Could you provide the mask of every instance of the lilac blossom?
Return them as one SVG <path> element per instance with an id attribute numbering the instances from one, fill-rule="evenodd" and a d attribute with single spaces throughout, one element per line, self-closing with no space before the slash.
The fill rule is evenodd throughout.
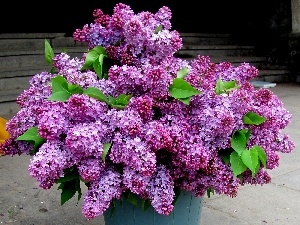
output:
<path id="1" fill-rule="evenodd" d="M 195 196 L 200 197 L 205 194 L 207 189 L 211 188 L 211 189 L 215 190 L 216 194 L 225 194 L 229 196 L 233 197 L 237 196 L 238 189 L 240 184 L 239 178 L 233 176 L 232 172 L 229 166 L 224 163 L 221 159 L 215 158 L 215 160 L 210 161 L 210 167 L 205 171 L 200 170 L 196 171 L 187 170 L 181 167 L 176 167 L 173 172 L 173 175 L 178 182 L 175 183 L 184 190 L 193 192 Z"/>
<path id="2" fill-rule="evenodd" d="M 86 95 L 78 94 L 74 94 L 68 99 L 66 107 L 67 109 L 67 113 L 69 120 L 71 120 L 77 122 L 91 122 L 95 121 L 99 119 L 105 115 L 108 109 L 106 104 L 97 100 Z"/>
<path id="3" fill-rule="evenodd" d="M 82 212 L 84 216 L 88 219 L 92 219 L 100 215 L 109 208 L 111 202 L 113 198 L 119 199 L 122 193 L 121 184 L 121 175 L 115 171 L 111 168 L 108 168 L 102 172 L 97 180 L 93 181 L 90 185 L 87 192 L 84 195 L 84 202 L 82 208 Z"/>
<path id="4" fill-rule="evenodd" d="M 152 176 L 148 186 L 148 190 L 147 190 L 151 204 L 156 211 L 161 214 L 165 215 L 169 215 L 173 208 L 172 201 L 173 203 L 175 193 L 174 192 L 174 182 L 168 170 L 165 166 L 161 165 L 157 165 L 157 171 Z"/>
<path id="5" fill-rule="evenodd" d="M 125 166 L 123 170 L 122 181 L 122 182 L 127 190 L 128 189 L 133 193 L 137 194 L 143 198 L 148 198 L 147 190 L 151 177 L 152 176 L 140 174 L 139 171 L 138 171 L 134 169 L 129 166 Z"/>
<path id="6" fill-rule="evenodd" d="M 34 107 L 29 107 L 27 108 L 22 108 L 18 111 L 16 115 L 11 118 L 6 124 L 6 129 L 10 134 L 11 138 L 16 138 L 21 135 L 30 128 L 36 126 L 37 124 L 37 117 L 35 113 Z"/>
<path id="7" fill-rule="evenodd" d="M 38 152 L 34 155 L 30 162 L 28 170 L 31 176 L 39 182 L 39 186 L 44 189 L 48 189 L 52 187 L 55 181 L 59 178 L 64 176 L 64 169 L 71 167 L 73 164 L 72 155 L 61 146 L 63 144 L 58 141 L 47 141 L 40 147 Z"/>
<path id="8" fill-rule="evenodd" d="M 141 118 L 137 112 L 129 109 L 128 110 L 116 111 L 115 112 L 111 118 L 111 121 L 109 121 L 113 124 L 116 124 L 116 129 L 118 129 L 123 136 L 130 136 L 135 137 L 139 132 L 140 134 L 143 124 L 142 120 Z"/>
<path id="9" fill-rule="evenodd" d="M 77 163 L 77 167 L 79 174 L 84 181 L 87 182 L 91 182 L 99 179 L 101 172 L 103 172 L 105 168 L 105 163 L 97 158 L 93 157 L 87 157 L 81 160 Z"/>
<path id="10" fill-rule="evenodd" d="M 152 97 L 148 95 L 145 95 L 137 97 L 132 97 L 127 107 L 127 108 L 131 109 L 139 114 L 139 117 L 144 121 L 142 122 L 147 122 L 151 120 L 154 115 L 154 113 L 152 109 L 154 103 Z"/>
<path id="11" fill-rule="evenodd" d="M 292 116 L 283 103 L 270 89 L 255 89 L 249 81 L 258 75 L 258 69 L 245 62 L 235 67 L 231 62 L 213 63 L 209 56 L 198 55 L 195 59 L 188 61 L 175 57 L 175 53 L 182 47 L 182 40 L 178 31 L 171 29 L 171 10 L 165 5 L 155 13 L 145 11 L 136 14 L 127 4 L 119 3 L 114 7 L 112 15 L 105 14 L 99 8 L 93 11 L 93 22 L 75 30 L 73 36 L 75 41 L 87 43 L 89 50 L 100 45 L 105 49 L 109 63 L 106 78 L 99 78 L 94 68 L 81 70 L 88 56 L 88 52 L 73 58 L 66 53 L 61 53 L 54 56 L 53 63 L 57 73 L 42 72 L 32 77 L 29 88 L 18 95 L 17 102 L 22 109 L 6 123 L 10 138 L 1 145 L 6 155 L 32 154 L 29 169 L 30 175 L 37 180 L 41 188 L 48 189 L 71 168 L 78 172 L 78 179 L 89 185 L 84 197 L 82 212 L 87 219 L 92 219 L 104 213 L 114 199 L 126 198 L 126 193 L 132 193 L 143 199 L 149 199 L 152 206 L 158 214 L 169 215 L 173 209 L 174 189 L 178 188 L 191 192 L 197 197 L 202 197 L 210 188 L 217 193 L 233 197 L 237 196 L 239 187 L 246 184 L 267 184 L 272 180 L 267 171 L 279 167 L 279 153 L 289 153 L 296 147 L 288 135 L 282 132 L 291 122 Z M 231 144 L 233 133 L 242 130 L 248 130 L 250 134 L 246 144 L 247 150 L 257 146 L 261 147 L 266 155 L 266 167 L 262 166 L 254 177 L 248 168 L 241 175 L 241 179 L 235 176 L 230 162 L 226 163 L 221 156 L 233 151 Z M 103 93 L 102 100 L 95 96 L 89 96 L 83 93 L 73 93 L 64 86 L 63 91 L 68 98 L 55 101 L 48 99 L 52 94 L 52 78 L 62 76 L 68 84 L 78 86 L 81 91 L 92 87 Z M 176 98 L 171 94 L 170 87 L 182 68 L 188 71 L 183 79 L 201 93 L 191 96 L 188 103 Z M 30 142 L 16 139 L 34 126 L 38 131 L 37 136 L 44 141 L 41 146 L 35 146 Z M 242 120 L 249 111 L 267 119 L 262 124 L 247 124 Z M 217 91 L 217 82 L 230 82 L 235 82 L 233 89 Z M 121 95 L 126 95 L 130 97 L 124 105 L 115 105 L 115 99 Z"/>
<path id="12" fill-rule="evenodd" d="M 141 133 L 141 137 L 146 144 L 153 150 L 151 151 L 157 151 L 161 149 L 165 149 L 167 150 L 171 149 L 173 142 L 173 141 L 170 130 L 166 127 L 164 123 L 162 123 L 157 120 L 150 122 L 143 127 L 143 131 Z"/>
<path id="13" fill-rule="evenodd" d="M 29 154 L 32 149 L 33 151 L 33 145 L 30 143 L 26 141 L 17 141 L 12 137 L 11 137 L 8 139 L 3 143 L 1 143 L 1 148 L 5 154 L 5 155 L 9 155 L 13 156 L 16 155 Z"/>
<path id="14" fill-rule="evenodd" d="M 51 79 L 51 78 L 55 77 L 55 75 L 47 72 L 42 72 L 40 73 L 35 75 L 31 78 L 29 82 L 30 84 L 30 86 L 40 88 L 38 89 L 42 89 L 50 85 Z"/>
<path id="15" fill-rule="evenodd" d="M 107 135 L 109 135 L 109 129 L 105 128 L 101 123 L 94 122 L 96 123 L 80 123 L 70 129 L 66 132 L 66 136 L 65 143 L 68 150 L 79 160 L 92 156 L 100 160 L 102 156 L 103 150 L 103 143 Z"/>
<path id="16" fill-rule="evenodd" d="M 32 106 L 42 105 L 47 98 L 51 96 L 51 89 L 50 85 L 46 85 L 43 87 L 39 88 L 34 86 L 30 86 L 29 89 L 25 90 L 17 97 L 16 102 L 21 108 L 23 108 L 28 107 L 34 105 Z"/>
<path id="17" fill-rule="evenodd" d="M 38 131 L 40 136 L 45 139 L 52 140 L 59 139 L 60 135 L 64 134 L 68 129 L 69 125 L 69 121 L 67 115 L 65 105 L 59 101 L 56 105 L 55 102 L 47 109 L 43 110 L 39 117 L 38 127 Z"/>
<path id="18" fill-rule="evenodd" d="M 131 167 L 139 172 L 144 175 L 151 175 L 155 171 L 156 165 L 156 158 L 154 152 L 150 150 L 144 141 L 137 137 L 133 138 L 128 137 L 124 137 L 119 133 L 115 133 L 114 140 L 113 138 L 113 143 L 109 157 L 113 163 L 121 163 L 127 166 Z"/>
<path id="19" fill-rule="evenodd" d="M 257 174 L 253 177 L 250 171 L 246 171 L 243 176 L 243 179 L 241 183 L 242 185 L 246 184 L 257 185 L 262 185 L 267 184 L 271 182 L 271 178 L 267 171 L 263 169 L 260 169 Z"/>

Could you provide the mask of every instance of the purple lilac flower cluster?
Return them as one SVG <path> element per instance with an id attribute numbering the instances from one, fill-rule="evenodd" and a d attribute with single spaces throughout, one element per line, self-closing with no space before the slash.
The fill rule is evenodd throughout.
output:
<path id="1" fill-rule="evenodd" d="M 216 64 L 211 62 L 209 56 L 199 56 L 190 62 L 175 57 L 174 53 L 182 47 L 182 41 L 178 32 L 171 30 L 171 10 L 167 7 L 162 7 L 157 13 L 143 12 L 135 14 L 128 5 L 116 4 L 112 16 L 105 15 L 100 9 L 94 11 L 95 22 L 74 31 L 74 40 L 88 43 L 89 49 L 99 46 L 104 47 L 113 64 L 108 71 L 108 79 L 99 79 L 93 69 L 81 70 L 86 56 L 72 59 L 65 53 L 57 54 L 52 61 L 58 72 L 53 74 L 45 72 L 35 75 L 30 82 L 31 86 L 18 97 L 17 101 L 22 109 L 7 124 L 7 129 L 12 137 L 3 145 L 6 155 L 29 154 L 33 145 L 16 139 L 31 127 L 37 127 L 38 133 L 45 141 L 33 155 L 29 167 L 29 172 L 39 183 L 41 188 L 50 189 L 67 169 L 76 168 L 81 179 L 88 183 L 88 190 L 84 197 L 82 212 L 86 218 L 92 219 L 106 211 L 113 199 L 118 199 L 125 193 L 129 191 L 143 199 L 149 199 L 155 210 L 161 214 L 167 215 L 173 210 L 174 191 L 175 187 L 192 192 L 196 196 L 203 196 L 208 189 L 212 189 L 218 194 L 225 194 L 232 197 L 236 196 L 240 185 L 249 184 L 264 184 L 271 181 L 266 169 L 272 169 L 279 166 L 279 152 L 289 153 L 295 146 L 286 134 L 280 132 L 291 122 L 291 115 L 284 107 L 282 102 L 268 89 L 254 89 L 249 80 L 258 76 L 258 69 L 246 63 L 236 66 L 227 62 Z M 234 175 L 230 165 L 220 158 L 221 153 L 231 148 L 230 143 L 233 132 L 243 129 L 251 129 L 252 133 L 247 144 L 248 149 L 258 144 L 266 151 L 267 161 L 266 168 L 262 166 L 253 178 L 249 169 L 238 178 Z M 83 88 L 95 87 L 111 98 L 124 94 L 132 96 L 127 105 L 120 110 L 106 103 L 84 94 L 74 94 L 65 101 L 52 101 L 48 99 L 51 94 L 51 79 L 59 75 L 63 76 L 69 84 L 78 85 Z M 189 105 L 171 96 L 169 89 L 181 68 L 190 70 L 184 79 L 201 93 L 190 98 Z M 256 126 L 243 124 L 243 116 L 250 111 L 266 118 L 266 122 Z M 220 78 L 224 82 L 235 80 L 238 88 L 219 94 L 215 92 L 216 84 Z M 106 143 L 111 145 L 107 152 Z"/>

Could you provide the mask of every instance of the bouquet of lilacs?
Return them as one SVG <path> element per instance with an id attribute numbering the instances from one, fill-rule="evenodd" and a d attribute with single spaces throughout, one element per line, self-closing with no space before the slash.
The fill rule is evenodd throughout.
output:
<path id="1" fill-rule="evenodd" d="M 57 183 L 62 192 L 61 199 L 62 204 L 78 194 L 78 200 L 81 196 L 80 182 L 84 182 L 88 189 L 83 195 L 82 213 L 90 220 L 102 214 L 118 200 L 128 201 L 134 203 L 137 198 L 142 200 L 144 209 L 151 205 L 158 214 L 169 215 L 173 208 L 180 190 L 192 192 L 197 198 L 211 192 L 236 197 L 240 186 L 245 184 L 262 185 L 270 182 L 271 178 L 267 171 L 279 166 L 279 152 L 287 153 L 293 151 L 294 145 L 287 134 L 280 133 L 291 122 L 291 115 L 277 96 L 268 89 L 255 89 L 249 81 L 258 75 L 258 69 L 245 62 L 235 67 L 230 62 L 212 63 L 209 57 L 200 55 L 195 59 L 188 61 L 175 57 L 175 53 L 182 48 L 182 39 L 177 31 L 171 29 L 171 10 L 167 7 L 162 7 L 155 14 L 146 11 L 135 14 L 130 6 L 120 3 L 115 5 L 112 16 L 106 15 L 99 9 L 93 11 L 94 22 L 74 31 L 74 41 L 87 43 L 88 48 L 81 58 L 72 58 L 65 52 L 55 55 L 49 43 L 45 41 L 46 60 L 54 66 L 51 72 L 42 72 L 33 76 L 30 82 L 30 88 L 24 91 L 16 100 L 22 109 L 7 123 L 6 127 L 11 137 L 1 146 L 6 155 L 31 154 L 31 158 L 28 170 L 31 176 L 37 180 L 41 188 L 49 189 Z"/>

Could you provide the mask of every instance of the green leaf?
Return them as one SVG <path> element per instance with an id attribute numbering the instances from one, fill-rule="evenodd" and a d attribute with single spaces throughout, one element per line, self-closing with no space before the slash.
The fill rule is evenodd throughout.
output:
<path id="1" fill-rule="evenodd" d="M 231 81 L 229 81 L 223 82 L 221 78 L 220 76 L 216 83 L 215 92 L 215 93 L 219 95 L 220 94 L 228 92 L 231 90 L 238 88 L 238 86 L 236 86 L 236 82 L 235 80 Z"/>
<path id="2" fill-rule="evenodd" d="M 99 59 L 95 61 L 93 65 L 95 71 L 99 79 L 102 79 L 103 77 L 103 62 L 105 55 L 101 54 L 100 54 L 98 58 Z"/>
<path id="3" fill-rule="evenodd" d="M 124 109 L 127 105 L 128 104 L 130 99 L 131 99 L 132 95 L 120 94 L 122 95 L 120 95 L 116 98 L 113 97 L 109 95 L 108 96 L 110 106 L 117 109 Z"/>
<path id="4" fill-rule="evenodd" d="M 60 178 L 55 181 L 58 185 L 59 183 L 58 190 L 62 190 L 61 195 L 61 205 L 62 205 L 70 199 L 78 192 L 78 201 L 79 201 L 82 195 L 80 184 L 80 177 L 77 169 L 73 167 L 66 170 L 63 177 Z"/>
<path id="5" fill-rule="evenodd" d="M 253 178 L 256 173 L 256 169 L 259 162 L 258 159 L 258 154 L 256 149 L 251 149 L 242 152 L 241 158 L 243 162 L 252 172 L 252 173 Z"/>
<path id="6" fill-rule="evenodd" d="M 234 80 L 230 81 L 223 82 L 224 91 L 228 91 L 232 90 L 236 88 L 236 81 Z"/>
<path id="7" fill-rule="evenodd" d="M 162 25 L 161 24 L 156 28 L 154 33 L 157 34 L 162 30 Z"/>
<path id="8" fill-rule="evenodd" d="M 74 181 L 76 181 L 75 186 L 75 188 L 78 194 L 78 196 L 77 201 L 78 199 L 77 203 L 78 205 L 80 198 L 81 200 L 82 193 L 80 185 L 80 179 L 79 178 Z"/>
<path id="9" fill-rule="evenodd" d="M 95 87 L 90 87 L 86 89 L 83 92 L 83 94 L 87 95 L 100 101 L 104 102 L 109 103 L 108 99 L 107 98 L 100 89 L 99 89 Z"/>
<path id="10" fill-rule="evenodd" d="M 171 96 L 177 99 L 182 99 L 190 97 L 196 95 L 201 94 L 201 92 L 193 87 L 186 81 L 183 79 L 179 78 L 175 78 L 173 81 L 173 84 L 171 85 L 169 89 Z"/>
<path id="11" fill-rule="evenodd" d="M 108 71 L 110 67 L 110 66 L 106 64 L 108 63 L 103 63 L 102 70 L 103 79 L 107 80 L 108 78 Z"/>
<path id="12" fill-rule="evenodd" d="M 254 146 L 250 149 L 253 149 L 257 151 L 258 155 L 259 158 L 261 163 L 262 163 L 264 167 L 266 167 L 267 157 L 266 153 L 263 148 L 257 145 Z"/>
<path id="13" fill-rule="evenodd" d="M 102 79 L 102 66 L 99 61 L 99 57 L 98 56 L 98 60 L 96 60 L 93 64 L 94 71 L 96 72 L 98 78 L 101 79 Z"/>
<path id="14" fill-rule="evenodd" d="M 266 118 L 258 115 L 258 114 L 255 113 L 251 111 L 249 112 L 245 115 L 244 115 L 242 119 L 243 119 L 243 123 L 245 124 L 249 124 L 249 125 L 253 124 L 255 125 L 259 125 L 266 121 Z"/>
<path id="15" fill-rule="evenodd" d="M 48 98 L 48 100 L 55 101 L 59 101 L 64 102 L 68 100 L 70 97 L 71 95 L 72 94 L 66 91 L 59 91 L 54 93 Z"/>
<path id="16" fill-rule="evenodd" d="M 38 129 L 35 125 L 35 127 L 30 128 L 21 135 L 15 140 L 20 141 L 26 141 L 33 142 L 34 144 L 34 146 L 38 146 L 42 145 L 45 141 L 38 133 Z"/>
<path id="17" fill-rule="evenodd" d="M 246 139 L 246 143 L 249 139 L 251 134 L 251 130 L 249 129 L 244 129 L 240 130 L 241 133 L 245 135 Z"/>
<path id="18" fill-rule="evenodd" d="M 142 199 L 142 210 L 145 211 L 151 206 L 151 201 L 148 199 Z"/>
<path id="19" fill-rule="evenodd" d="M 116 99 L 113 97 L 109 95 L 106 97 L 108 97 L 110 105 L 115 105 L 116 103 Z"/>
<path id="20" fill-rule="evenodd" d="M 114 214 L 116 208 L 116 204 L 117 204 L 115 199 L 113 199 L 110 206 L 111 210 L 110 208 L 110 218 L 112 218 Z"/>
<path id="21" fill-rule="evenodd" d="M 138 197 L 132 193 L 130 192 L 129 192 L 127 197 L 127 201 L 132 204 L 136 206 L 138 205 Z"/>
<path id="22" fill-rule="evenodd" d="M 111 105 L 112 108 L 119 109 L 124 109 L 126 107 L 122 105 Z"/>
<path id="23" fill-rule="evenodd" d="M 66 183 L 59 183 L 59 185 L 57 189 L 60 190 L 62 190 L 65 184 Z"/>
<path id="24" fill-rule="evenodd" d="M 57 73 L 57 69 L 55 67 L 51 67 L 50 71 L 48 72 L 52 74 Z"/>
<path id="25" fill-rule="evenodd" d="M 226 165 L 228 165 L 230 162 L 230 155 L 226 154 L 220 154 L 220 156 Z"/>
<path id="26" fill-rule="evenodd" d="M 181 189 L 179 187 L 175 186 L 174 189 L 174 191 L 175 195 L 173 200 L 172 205 L 175 205 L 181 193 Z"/>
<path id="27" fill-rule="evenodd" d="M 231 168 L 233 172 L 236 177 L 242 173 L 247 169 L 247 167 L 243 162 L 241 158 L 241 156 L 239 156 L 237 152 L 233 151 L 230 155 L 230 160 Z"/>
<path id="28" fill-rule="evenodd" d="M 55 183 L 62 183 L 73 180 L 77 179 L 79 175 L 74 173 L 66 173 L 65 172 L 64 177 L 59 177 L 61 178 L 57 179 Z"/>
<path id="29" fill-rule="evenodd" d="M 189 97 L 185 98 L 183 98 L 177 99 L 187 105 L 191 104 L 190 103 L 191 98 Z"/>
<path id="30" fill-rule="evenodd" d="M 115 99 L 115 103 L 113 104 L 117 105 L 126 106 L 129 102 L 130 98 L 131 100 L 132 95 L 120 94 L 122 95 L 120 95 Z"/>
<path id="31" fill-rule="evenodd" d="M 75 180 L 70 180 L 72 181 L 65 182 L 62 189 L 60 190 L 62 190 L 61 195 L 61 205 L 62 205 L 73 197 L 76 193 L 76 184 Z"/>
<path id="32" fill-rule="evenodd" d="M 53 78 L 51 80 L 52 94 L 48 99 L 48 100 L 57 101 L 63 101 L 63 102 L 68 100 L 72 94 L 82 94 L 83 90 L 80 86 L 68 83 L 66 79 L 62 76 L 60 75 Z"/>
<path id="33" fill-rule="evenodd" d="M 188 68 L 185 67 L 183 68 L 179 70 L 178 70 L 177 74 L 177 78 L 181 78 L 184 79 L 186 75 L 187 75 L 189 71 Z"/>
<path id="34" fill-rule="evenodd" d="M 219 94 L 223 93 L 224 88 L 223 84 L 223 80 L 222 82 L 221 78 L 220 76 L 218 80 L 217 80 L 215 89 L 215 93 L 219 95 Z"/>
<path id="35" fill-rule="evenodd" d="M 72 94 L 81 94 L 83 93 L 83 89 L 78 85 L 76 85 L 68 83 L 67 86 L 68 91 Z"/>
<path id="36" fill-rule="evenodd" d="M 58 92 L 61 91 L 65 91 L 69 92 L 68 89 L 68 83 L 67 81 L 63 76 L 59 75 L 51 79 L 51 83 L 52 93 Z"/>
<path id="37" fill-rule="evenodd" d="M 82 68 L 81 69 L 81 70 L 92 69 L 93 69 L 93 65 L 96 60 L 98 60 L 99 55 L 100 55 L 97 51 L 97 50 L 92 49 L 87 53 L 86 57 L 85 62 Z"/>
<path id="38" fill-rule="evenodd" d="M 112 143 L 106 143 L 104 144 L 103 145 L 102 159 L 104 163 L 105 161 L 105 160 L 109 150 L 110 150 Z"/>
<path id="39" fill-rule="evenodd" d="M 100 55 L 105 55 L 106 56 L 107 55 L 106 52 L 105 48 L 101 46 L 97 46 L 92 49 L 92 50 L 97 52 L 99 56 Z"/>
<path id="40" fill-rule="evenodd" d="M 103 58 L 108 55 L 106 55 L 106 49 L 101 46 L 97 46 L 90 50 L 89 50 L 86 56 L 85 62 L 81 70 L 90 69 L 94 69 L 100 79 L 102 78 L 103 64 Z"/>
<path id="41" fill-rule="evenodd" d="M 241 155 L 244 150 L 246 149 L 246 145 L 247 141 L 244 133 L 240 131 L 235 131 L 233 135 L 231 141 L 231 146 L 234 150 L 235 151 L 239 154 L 237 155 Z"/>
<path id="42" fill-rule="evenodd" d="M 258 172 L 259 171 L 261 167 L 260 163 L 258 163 L 256 167 L 252 176 L 254 177 Z"/>
<path id="43" fill-rule="evenodd" d="M 214 194 L 214 190 L 210 188 L 208 188 L 207 191 L 207 197 L 210 198 L 212 193 L 213 194 Z"/>
<path id="44" fill-rule="evenodd" d="M 46 63 L 51 64 L 52 64 L 52 61 L 54 56 L 54 52 L 50 44 L 46 38 L 45 40 L 45 59 Z"/>

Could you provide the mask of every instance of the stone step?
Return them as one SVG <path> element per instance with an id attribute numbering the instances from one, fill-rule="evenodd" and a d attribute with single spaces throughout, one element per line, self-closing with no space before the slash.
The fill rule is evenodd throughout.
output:
<path id="1" fill-rule="evenodd" d="M 210 60 L 212 63 L 229 62 L 233 64 L 231 65 L 237 66 L 241 64 L 242 63 L 248 63 L 256 67 L 259 67 L 266 62 L 266 57 L 252 56 L 237 56 L 239 57 L 233 56 L 210 56 Z M 181 58 L 190 61 L 195 59 L 198 57 L 192 57 L 188 58 Z"/>
<path id="2" fill-rule="evenodd" d="M 83 43 L 75 41 L 73 38 L 74 37 L 58 37 L 52 40 L 51 41 L 52 46 L 56 48 L 63 47 L 63 48 L 68 47 L 85 47 L 87 49 L 88 46 L 87 43 Z"/>
<path id="3" fill-rule="evenodd" d="M 187 57 L 185 58 L 192 57 L 196 57 L 197 55 L 218 56 L 249 56 L 253 55 L 254 51 L 254 47 L 252 46 L 229 45 L 186 45 L 176 52 L 175 55 L 179 57 Z"/>
<path id="4" fill-rule="evenodd" d="M 8 52 L 8 53 L 14 50 L 18 50 L 18 49 L 30 51 L 37 49 L 44 49 L 45 43 L 45 39 L 0 39 L 0 52 Z M 47 39 L 48 41 L 50 40 L 48 39 Z"/>
<path id="5" fill-rule="evenodd" d="M 37 51 L 44 51 L 45 47 L 45 39 L 0 39 L 0 49 L 1 55 L 20 54 L 19 51 L 23 54 L 27 53 L 28 54 L 36 54 Z M 83 49 L 87 49 L 87 44 L 74 41 L 72 38 L 68 37 L 60 37 L 52 39 L 47 39 L 47 40 L 51 45 L 54 48 L 58 50 L 61 49 L 68 47 L 82 47 Z"/>
<path id="6" fill-rule="evenodd" d="M 25 89 L 29 88 L 29 82 L 32 76 L 24 76 L 22 77 L 18 77 L 4 78 L 0 78 L 0 90 L 4 91 L 8 89 Z M 1 99 L 1 95 L 0 97 Z"/>
<path id="7" fill-rule="evenodd" d="M 38 65 L 39 66 L 45 64 L 45 53 L 44 49 L 42 50 L 33 50 L 29 51 L 24 49 L 18 49 L 20 50 L 10 51 L 6 51 L 0 52 L 0 68 L 4 68 L 23 67 L 34 66 Z M 61 48 L 55 48 L 53 49 L 55 54 L 58 54 L 64 51 L 72 57 L 79 57 L 81 58 L 86 49 L 85 47 L 67 47 L 63 49 Z"/>
<path id="8" fill-rule="evenodd" d="M 0 105 L 0 116 L 7 119 L 8 120 L 12 118 L 20 109 L 20 106 L 15 102 L 1 102 Z"/>
<path id="9" fill-rule="evenodd" d="M 271 70 L 265 69 L 261 69 L 260 71 L 259 69 L 259 74 L 257 78 L 256 78 L 253 80 L 262 81 L 275 83 L 279 82 L 277 83 L 287 82 L 289 77 L 289 70 L 285 69 L 269 69 Z"/>
<path id="10" fill-rule="evenodd" d="M 65 33 L 4 33 L 0 34 L 0 52 L 3 54 L 2 52 L 8 52 L 8 53 L 15 50 L 26 50 L 30 52 L 36 50 L 44 50 L 45 46 L 45 39 L 46 39 L 51 43 L 53 39 L 58 38 L 64 38 Z"/>
<path id="11" fill-rule="evenodd" d="M 234 43 L 232 38 L 230 34 L 220 34 L 200 33 L 180 33 L 180 35 L 182 39 L 184 45 L 189 45 L 193 44 L 200 45 L 227 45 L 232 44 Z"/>
<path id="12" fill-rule="evenodd" d="M 15 102 L 17 98 L 24 90 L 24 89 L 20 88 L 22 89 L 13 88 L 15 89 L 8 89 L 2 90 L 1 88 L 0 93 L 0 103 L 7 102 Z M 1 106 L 0 108 L 2 108 Z"/>
<path id="13" fill-rule="evenodd" d="M 0 39 L 43 39 L 47 38 L 52 39 L 58 37 L 63 37 L 67 34 L 63 33 L 0 33 Z"/>
<path id="14" fill-rule="evenodd" d="M 47 63 L 43 63 L 43 65 L 28 66 L 16 67 L 12 67 L 0 68 L 0 79 L 7 78 L 12 78 L 17 77 L 15 78 L 26 76 L 34 75 L 43 71 L 50 71 L 51 67 L 52 66 L 45 64 Z"/>
<path id="15" fill-rule="evenodd" d="M 211 56 L 211 61 L 215 63 L 225 62 L 229 62 L 236 66 L 240 65 L 242 63 L 249 63 L 249 64 L 258 68 L 260 65 L 264 63 L 266 59 L 265 57 L 251 56 L 238 56 L 240 57 L 232 56 L 227 56 L 223 57 L 217 56 L 213 56 L 212 58 Z"/>

